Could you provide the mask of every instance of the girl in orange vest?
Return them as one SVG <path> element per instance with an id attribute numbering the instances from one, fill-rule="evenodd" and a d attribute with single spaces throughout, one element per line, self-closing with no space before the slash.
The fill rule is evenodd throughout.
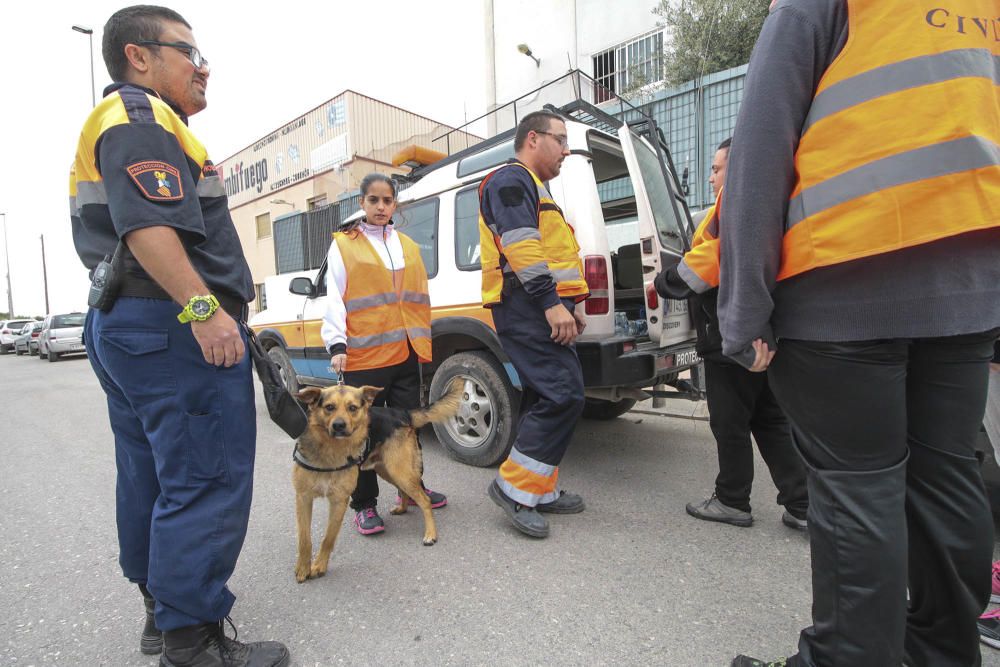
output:
<path id="1" fill-rule="evenodd" d="M 327 259 L 328 283 L 327 309 L 320 333 L 331 356 L 331 368 L 343 377 L 345 383 L 354 386 L 370 385 L 383 388 L 373 404 L 407 410 L 420 407 L 420 364 L 431 361 L 430 308 L 426 271 L 417 245 L 406 236 L 394 230 L 392 217 L 396 208 L 396 186 L 385 174 L 371 173 L 361 181 L 361 207 L 366 215 L 353 229 L 335 233 Z M 378 485 L 376 472 L 361 470 L 350 506 L 356 513 L 354 524 L 362 535 L 384 532 L 384 523 L 377 511 Z M 443 507 L 448 501 L 443 494 L 428 490 L 433 509 Z"/>

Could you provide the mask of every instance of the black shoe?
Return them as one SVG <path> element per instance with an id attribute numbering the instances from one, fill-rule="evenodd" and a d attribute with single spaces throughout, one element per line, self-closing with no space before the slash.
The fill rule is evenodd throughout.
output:
<path id="1" fill-rule="evenodd" d="M 560 491 L 559 496 L 556 500 L 548 503 L 539 503 L 535 508 L 538 512 L 560 514 L 572 514 L 582 512 L 585 508 L 585 504 L 581 496 L 577 494 Z"/>
<path id="2" fill-rule="evenodd" d="M 533 508 L 519 504 L 504 494 L 494 479 L 488 490 L 488 494 L 493 501 L 504 510 L 516 528 L 523 533 L 532 537 L 541 538 L 547 537 L 549 533 L 549 526 L 547 520 Z"/>
<path id="3" fill-rule="evenodd" d="M 139 584 L 139 588 L 143 596 L 145 609 L 145 624 L 142 631 L 140 639 L 140 649 L 143 654 L 150 655 L 155 655 L 161 653 L 163 644 L 162 634 L 160 630 L 156 627 L 154 618 L 155 600 L 149 592 L 145 585 Z"/>
<path id="4" fill-rule="evenodd" d="M 766 662 L 744 655 L 738 655 L 733 660 L 730 667 L 785 667 L 789 665 L 788 660 L 784 658 L 774 661 Z"/>
<path id="5" fill-rule="evenodd" d="M 808 531 L 808 523 L 806 519 L 797 517 L 787 510 L 785 510 L 782 515 L 781 520 L 787 526 L 794 529 L 802 531 Z"/>
<path id="6" fill-rule="evenodd" d="M 704 520 L 724 523 L 740 527 L 750 527 L 753 522 L 752 514 L 726 505 L 720 501 L 715 493 L 707 499 L 686 504 L 686 510 L 689 515 Z"/>
<path id="7" fill-rule="evenodd" d="M 208 623 L 164 632 L 164 650 L 160 660 L 160 667 L 287 667 L 291 655 L 282 643 L 271 641 L 249 643 L 245 644 L 226 637 L 223 628 L 223 620 L 216 623 Z M 232 622 L 226 617 L 232 627 Z"/>

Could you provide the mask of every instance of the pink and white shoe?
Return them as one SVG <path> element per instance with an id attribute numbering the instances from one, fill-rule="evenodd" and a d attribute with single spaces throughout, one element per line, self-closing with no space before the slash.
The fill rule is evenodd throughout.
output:
<path id="1" fill-rule="evenodd" d="M 385 528 L 384 523 L 382 519 L 375 508 L 365 508 L 356 512 L 354 520 L 354 524 L 359 533 L 366 536 L 384 532 Z"/>
<path id="2" fill-rule="evenodd" d="M 994 561 L 992 565 L 992 581 L 991 596 L 990 603 L 1000 603 L 1000 561 Z"/>

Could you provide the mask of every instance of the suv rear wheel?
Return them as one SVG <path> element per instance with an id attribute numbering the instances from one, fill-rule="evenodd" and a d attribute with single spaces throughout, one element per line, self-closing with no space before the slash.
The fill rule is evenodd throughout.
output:
<path id="1" fill-rule="evenodd" d="M 477 351 L 458 353 L 445 360 L 435 372 L 430 387 L 431 402 L 442 395 L 456 376 L 466 381 L 458 415 L 442 423 L 433 425 L 437 437 L 455 459 L 472 466 L 487 467 L 495 465 L 506 457 L 515 439 L 520 395 L 512 386 L 504 369 L 492 354 Z"/>

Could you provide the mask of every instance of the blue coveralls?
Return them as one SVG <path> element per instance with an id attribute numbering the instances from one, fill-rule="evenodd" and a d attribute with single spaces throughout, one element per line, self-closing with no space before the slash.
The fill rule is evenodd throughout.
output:
<path id="1" fill-rule="evenodd" d="M 128 276 L 122 294 L 108 312 L 91 309 L 86 318 L 85 341 L 91 364 L 106 394 L 117 464 L 117 521 L 121 569 L 130 581 L 145 585 L 156 601 L 155 622 L 161 631 L 217 621 L 229 613 L 235 598 L 226 586 L 243 544 L 250 511 L 256 431 L 256 416 L 249 354 L 229 369 L 206 362 L 189 325 L 176 320 L 181 308 L 151 280 L 130 254 L 125 255 L 123 268 Z M 254 293 L 253 282 L 228 207 L 222 180 L 203 147 L 186 126 L 186 119 L 153 91 L 130 84 L 111 85 L 82 130 L 71 182 L 71 216 L 75 249 L 89 270 L 132 231 L 151 226 L 169 227 L 176 230 L 193 268 L 234 317 Z"/>

